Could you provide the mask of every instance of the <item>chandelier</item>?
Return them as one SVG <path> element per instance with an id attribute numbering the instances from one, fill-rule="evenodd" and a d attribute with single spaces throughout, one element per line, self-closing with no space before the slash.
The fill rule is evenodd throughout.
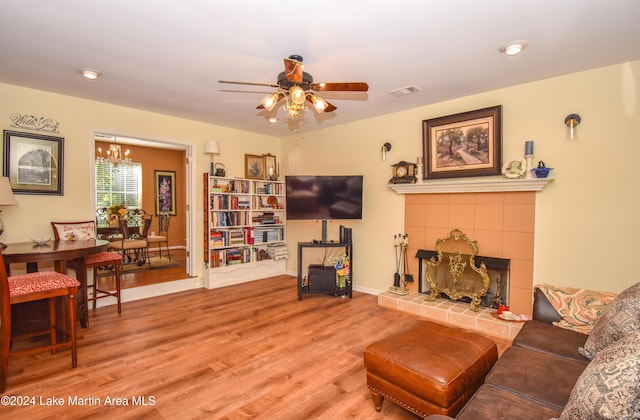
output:
<path id="1" fill-rule="evenodd" d="M 314 110 L 320 113 L 324 112 L 329 105 L 326 101 L 313 93 L 309 91 L 305 92 L 300 86 L 294 84 L 288 91 L 286 90 L 267 95 L 261 102 L 261 104 L 267 111 L 271 111 L 277 104 L 281 98 L 285 98 L 285 103 L 284 107 L 287 112 L 289 118 L 294 119 L 300 116 L 300 114 L 306 110 L 305 101 L 309 101 L 313 106 Z"/>
<path id="2" fill-rule="evenodd" d="M 130 152 L 128 149 L 123 153 L 119 144 L 111 144 L 108 149 L 106 153 L 106 158 L 102 154 L 102 149 L 98 147 L 98 156 L 96 159 L 96 161 L 107 164 L 110 164 L 114 166 L 127 165 L 131 163 Z"/>

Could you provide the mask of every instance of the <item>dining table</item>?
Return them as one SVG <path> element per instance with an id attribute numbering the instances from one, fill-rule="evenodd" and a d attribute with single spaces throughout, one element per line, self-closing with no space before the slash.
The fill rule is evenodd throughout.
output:
<path id="1" fill-rule="evenodd" d="M 76 277 L 80 284 L 76 301 L 78 306 L 78 319 L 82 327 L 87 328 L 89 324 L 87 290 L 87 278 L 86 259 L 89 255 L 107 250 L 110 241 L 99 239 L 85 239 L 81 240 L 59 240 L 39 244 L 31 242 L 6 243 L 6 248 L 1 250 L 8 274 L 11 275 L 11 264 L 25 263 L 27 272 L 37 272 L 41 263 L 53 263 L 55 271 L 66 274 L 67 262 L 74 260 L 74 264 L 77 268 Z M 23 313 L 21 317 L 28 316 Z"/>

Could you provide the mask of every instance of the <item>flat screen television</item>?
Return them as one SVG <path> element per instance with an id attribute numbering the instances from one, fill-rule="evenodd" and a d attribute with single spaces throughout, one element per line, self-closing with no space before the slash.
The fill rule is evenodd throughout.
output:
<path id="1" fill-rule="evenodd" d="M 363 176 L 285 176 L 286 194 L 286 214 L 287 220 L 326 220 L 349 219 L 362 219 L 363 187 Z"/>

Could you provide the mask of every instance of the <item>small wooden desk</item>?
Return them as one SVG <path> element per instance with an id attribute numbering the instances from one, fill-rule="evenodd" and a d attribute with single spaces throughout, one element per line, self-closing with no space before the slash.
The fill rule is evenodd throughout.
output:
<path id="1" fill-rule="evenodd" d="M 55 270 L 61 273 L 66 273 L 67 261 L 78 260 L 78 267 L 77 278 L 81 285 L 79 289 L 77 298 L 78 310 L 78 319 L 83 327 L 88 327 L 89 323 L 88 312 L 86 256 L 96 253 L 106 251 L 109 241 L 97 239 L 64 241 L 54 241 L 42 246 L 37 246 L 31 242 L 9 243 L 2 253 L 7 268 L 7 272 L 10 276 L 10 264 L 26 263 L 28 273 L 38 271 L 37 266 L 39 262 L 54 262 Z"/>

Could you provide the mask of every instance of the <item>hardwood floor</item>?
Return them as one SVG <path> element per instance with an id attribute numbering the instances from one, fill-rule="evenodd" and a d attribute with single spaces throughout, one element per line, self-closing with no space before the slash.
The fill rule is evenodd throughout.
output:
<path id="1" fill-rule="evenodd" d="M 2 416 L 27 418 L 64 417 L 69 418 L 100 417 L 169 419 L 178 418 L 260 419 L 345 418 L 378 419 L 416 419 L 412 414 L 386 401 L 381 412 L 376 414 L 366 386 L 362 355 L 367 344 L 415 322 L 415 316 L 379 307 L 375 296 L 355 292 L 352 300 L 322 295 L 305 296 L 302 302 L 297 300 L 295 277 L 280 276 L 272 278 L 214 290 L 201 289 L 132 302 L 124 303 L 121 316 L 112 305 L 90 311 L 91 325 L 88 329 L 78 329 L 78 367 L 71 370 L 68 351 L 64 350 L 53 356 L 48 352 L 27 356 L 10 356 L 7 395 L 35 397 L 34 404 L 1 407 Z M 107 397 L 123 399 L 129 406 L 108 405 Z M 62 406 L 41 405 L 46 403 L 48 398 L 61 398 Z M 133 398 L 142 399 L 149 405 L 132 405 Z M 71 397 L 90 404 L 74 405 Z"/>
<path id="2" fill-rule="evenodd" d="M 413 414 L 385 400 L 381 413 L 376 413 L 367 388 L 362 358 L 365 345 L 416 323 L 416 316 L 378 306 L 377 297 L 357 292 L 351 300 L 325 295 L 306 295 L 301 302 L 297 300 L 296 279 L 290 275 L 271 278 L 213 290 L 199 289 L 126 303 L 120 316 L 112 305 L 90 311 L 90 329 L 78 329 L 78 368 L 71 369 L 68 351 L 10 357 L 6 395 L 20 397 L 24 406 L 2 406 L 0 417 L 13 418 L 102 418 L 106 417 L 163 419 L 186 418 L 247 419 L 417 419 Z"/>
<path id="3" fill-rule="evenodd" d="M 132 273 L 123 273 L 121 288 L 125 289 L 184 279 L 189 277 L 186 272 L 186 266 L 172 267 L 146 271 L 140 271 Z M 115 289 L 115 278 L 112 276 L 107 276 L 103 274 L 100 279 L 101 285 L 111 290 Z M 171 252 L 172 257 L 177 257 L 185 261 L 185 257 L 186 251 L 182 249 L 173 249 Z M 150 252 L 151 255 L 158 255 L 158 252 Z M 167 255 L 163 253 L 163 259 Z"/>

